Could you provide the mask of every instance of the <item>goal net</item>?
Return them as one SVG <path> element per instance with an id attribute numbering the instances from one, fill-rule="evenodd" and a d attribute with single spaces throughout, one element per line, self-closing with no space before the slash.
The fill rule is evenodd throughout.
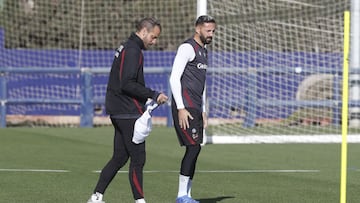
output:
<path id="1" fill-rule="evenodd" d="M 208 98 L 210 117 L 215 118 L 210 121 L 209 135 L 308 135 L 339 134 L 341 122 L 341 88 L 342 80 L 344 11 L 350 9 L 349 1 L 339 0 L 279 0 L 275 1 L 261 0 L 248 1 L 238 0 L 208 0 L 208 13 L 216 18 L 218 23 L 215 37 L 211 46 L 211 67 L 209 71 Z"/>

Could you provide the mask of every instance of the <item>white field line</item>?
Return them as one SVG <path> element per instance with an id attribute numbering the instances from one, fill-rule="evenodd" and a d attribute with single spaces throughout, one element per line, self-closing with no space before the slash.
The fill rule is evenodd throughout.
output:
<path id="1" fill-rule="evenodd" d="M 316 170 L 292 169 L 271 169 L 267 170 L 263 169 L 256 169 L 252 170 L 200 170 L 196 172 L 199 173 L 316 173 L 320 172 L 320 170 Z M 66 170 L 62 170 L 42 169 L 0 169 L 0 172 L 28 172 L 49 173 L 68 173 L 72 171 Z M 146 170 L 148 171 L 144 171 L 144 173 L 179 173 L 179 171 L 173 170 Z M 91 172 L 95 173 L 99 173 L 102 171 L 98 170 L 96 170 Z M 118 171 L 118 173 L 128 173 L 128 171 Z"/>
<path id="2" fill-rule="evenodd" d="M 199 170 L 195 172 L 198 173 L 317 173 L 321 171 L 319 170 L 311 170 L 293 169 L 278 169 L 280 170 L 274 169 L 267 170 L 263 169 L 258 170 L 254 169 L 256 170 Z M 144 173 L 179 173 L 179 171 L 175 171 L 169 170 L 170 171 L 162 170 L 151 170 L 149 171 L 144 171 Z M 102 171 L 98 170 L 96 170 L 91 172 L 95 173 L 99 173 Z M 118 173 L 128 173 L 128 171 L 118 171 Z"/>
<path id="3" fill-rule="evenodd" d="M 53 173 L 65 173 L 70 172 L 72 171 L 66 170 L 59 170 L 43 169 L 0 169 L 0 172 L 36 172 Z"/>
<path id="4" fill-rule="evenodd" d="M 263 144 L 261 143 L 270 144 L 293 143 L 315 143 L 313 144 L 320 143 L 342 143 L 342 135 L 334 135 L 328 134 L 330 135 L 246 135 L 242 136 L 230 135 L 217 135 L 207 136 L 207 143 L 210 144 Z M 360 143 L 360 135 L 347 135 L 347 143 Z"/>

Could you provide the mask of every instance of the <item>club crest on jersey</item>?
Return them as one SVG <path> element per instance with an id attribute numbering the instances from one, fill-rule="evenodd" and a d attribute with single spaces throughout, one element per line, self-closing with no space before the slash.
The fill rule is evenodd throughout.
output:
<path id="1" fill-rule="evenodd" d="M 204 53 L 200 51 L 198 52 L 200 56 L 204 55 L 202 56 L 206 57 L 206 53 Z"/>
<path id="2" fill-rule="evenodd" d="M 197 66 L 198 69 L 207 69 L 208 66 L 206 65 L 208 64 L 198 63 Z"/>
<path id="3" fill-rule="evenodd" d="M 192 133 L 192 138 L 195 140 L 197 140 L 199 136 L 197 131 L 194 127 L 191 131 Z"/>

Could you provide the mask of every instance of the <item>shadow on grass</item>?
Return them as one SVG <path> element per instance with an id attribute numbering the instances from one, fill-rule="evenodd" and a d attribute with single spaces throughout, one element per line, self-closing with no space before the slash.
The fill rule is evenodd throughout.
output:
<path id="1" fill-rule="evenodd" d="M 195 199 L 201 202 L 199 203 L 217 203 L 225 199 L 235 198 L 234 197 L 234 196 L 220 196 L 222 197 L 207 198 Z"/>

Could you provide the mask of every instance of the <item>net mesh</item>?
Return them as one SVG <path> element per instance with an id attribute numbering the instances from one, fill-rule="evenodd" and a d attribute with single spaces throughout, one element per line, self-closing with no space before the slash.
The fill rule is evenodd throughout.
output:
<path id="1" fill-rule="evenodd" d="M 273 134 L 309 134 L 338 133 L 340 125 L 341 99 L 341 83 L 343 56 L 343 20 L 344 11 L 349 9 L 349 2 L 342 0 L 321 0 L 317 1 L 305 0 L 300 1 L 284 0 L 275 1 L 259 0 L 249 1 L 235 0 L 231 1 L 219 0 L 208 0 L 208 13 L 216 18 L 218 23 L 216 36 L 211 47 L 212 51 L 210 77 L 208 88 L 210 117 L 215 118 L 212 122 L 209 132 L 216 135 Z"/>

